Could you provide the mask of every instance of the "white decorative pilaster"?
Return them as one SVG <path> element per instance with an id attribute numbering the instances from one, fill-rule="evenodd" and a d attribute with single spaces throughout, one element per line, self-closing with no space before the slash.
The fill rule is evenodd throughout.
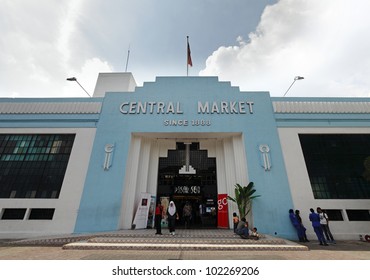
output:
<path id="1" fill-rule="evenodd" d="M 224 147 L 223 140 L 217 140 L 216 143 L 216 152 L 215 150 L 216 158 L 216 163 L 217 177 L 217 181 L 218 193 L 228 193 L 226 178 L 225 161 Z"/>
<path id="2" fill-rule="evenodd" d="M 237 182 L 236 180 L 236 176 L 235 169 L 236 169 L 235 164 L 235 157 L 233 145 L 233 142 L 231 138 L 227 138 L 229 139 L 224 139 L 224 148 L 225 168 L 226 188 L 228 194 L 234 194 L 234 187 Z"/>
<path id="3" fill-rule="evenodd" d="M 148 178 L 148 184 L 147 189 L 149 193 L 156 195 L 157 191 L 158 177 L 159 157 L 159 145 L 158 140 L 152 140 L 151 142 L 150 157 L 149 167 Z"/>
<path id="4" fill-rule="evenodd" d="M 137 179 L 136 190 L 135 201 L 137 201 L 140 197 L 141 193 L 146 192 L 147 192 L 148 179 L 149 165 L 150 154 L 151 140 L 146 138 L 142 137 L 140 143 L 140 150 L 138 167 L 137 172 Z"/>
<path id="5" fill-rule="evenodd" d="M 126 174 L 124 184 L 124 189 L 122 199 L 123 203 L 122 204 L 120 228 L 126 229 L 130 229 L 134 215 L 136 198 L 135 196 L 136 192 L 137 179 L 137 175 L 139 171 L 139 163 L 141 142 L 141 138 L 133 136 L 132 134 L 129 150 L 126 166 Z"/>
<path id="6" fill-rule="evenodd" d="M 235 169 L 236 183 L 238 183 L 243 186 L 248 184 L 247 163 L 245 150 L 243 142 L 242 135 L 237 135 L 239 136 L 233 136 L 232 138 L 234 155 L 235 163 Z"/>

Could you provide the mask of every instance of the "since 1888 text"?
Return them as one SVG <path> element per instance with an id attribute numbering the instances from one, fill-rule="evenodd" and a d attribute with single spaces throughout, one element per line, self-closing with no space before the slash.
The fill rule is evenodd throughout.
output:
<path id="1" fill-rule="evenodd" d="M 163 122 L 165 126 L 208 126 L 212 125 L 210 120 L 198 119 L 189 120 L 185 119 L 183 120 L 166 120 Z"/>

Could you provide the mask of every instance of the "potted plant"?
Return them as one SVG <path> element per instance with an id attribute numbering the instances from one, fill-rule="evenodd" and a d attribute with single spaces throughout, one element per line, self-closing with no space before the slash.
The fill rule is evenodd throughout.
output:
<path id="1" fill-rule="evenodd" d="M 253 194 L 257 191 L 254 189 L 254 184 L 255 183 L 251 182 L 246 186 L 241 186 L 238 182 L 235 186 L 235 197 L 232 197 L 228 196 L 228 199 L 236 203 L 239 211 L 240 217 L 240 218 L 245 217 L 246 217 L 251 210 L 252 206 L 252 201 L 256 198 L 261 196 L 259 195 L 255 195 Z"/>

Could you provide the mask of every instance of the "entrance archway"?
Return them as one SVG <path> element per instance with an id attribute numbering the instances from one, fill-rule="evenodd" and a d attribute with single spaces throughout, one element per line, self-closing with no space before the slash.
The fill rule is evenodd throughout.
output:
<path id="1" fill-rule="evenodd" d="M 168 197 L 176 195 L 180 196 L 180 193 L 175 194 L 169 190 L 161 190 L 159 179 L 159 162 L 161 158 L 170 158 L 169 153 L 177 150 L 177 143 L 182 143 L 183 147 L 177 152 L 185 154 L 185 143 L 197 143 L 199 148 L 189 150 L 196 150 L 206 154 L 208 159 L 213 159 L 215 162 L 215 174 L 212 180 L 216 180 L 214 191 L 215 195 L 209 199 L 216 200 L 217 194 L 225 194 L 234 195 L 234 186 L 237 181 L 242 185 L 248 184 L 246 157 L 243 136 L 239 133 L 132 133 L 131 142 L 127 148 L 129 152 L 128 156 L 123 185 L 121 218 L 119 228 L 122 229 L 130 229 L 135 215 L 141 193 L 150 193 L 158 199 L 158 195 L 168 195 Z M 167 178 L 163 176 L 163 180 L 174 180 L 176 176 L 180 181 L 181 177 L 172 175 L 175 173 L 179 175 L 179 168 L 186 164 L 186 158 L 177 156 L 183 161 L 176 166 L 176 170 L 173 166 L 173 173 L 168 174 Z M 229 213 L 237 212 L 236 205 L 230 202 L 229 207 Z M 213 211 L 212 206 L 205 206 L 204 211 Z M 232 225 L 232 215 L 229 215 L 229 225 Z M 186 194 L 190 201 L 195 201 L 190 198 L 190 194 Z M 195 169 L 198 167 L 191 162 Z M 180 199 L 187 201 L 184 197 Z M 209 201 L 210 205 L 213 201 Z"/>
<path id="2" fill-rule="evenodd" d="M 176 150 L 168 150 L 168 157 L 159 157 L 158 175 L 157 198 L 161 200 L 173 200 L 177 208 L 179 214 L 178 227 L 185 226 L 184 208 L 186 204 L 190 205 L 191 211 L 190 228 L 213 228 L 217 227 L 217 178 L 216 157 L 208 157 L 208 152 L 199 148 L 199 142 L 191 143 L 176 142 Z"/>

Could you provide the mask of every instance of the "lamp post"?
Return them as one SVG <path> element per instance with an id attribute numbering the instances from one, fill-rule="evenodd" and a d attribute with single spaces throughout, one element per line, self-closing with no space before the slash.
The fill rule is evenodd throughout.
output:
<path id="1" fill-rule="evenodd" d="M 76 77 L 73 77 L 65 79 L 68 81 L 75 81 L 86 93 L 90 98 L 91 96 L 85 89 L 78 81 Z"/>
<path id="2" fill-rule="evenodd" d="M 284 98 L 285 96 L 293 85 L 297 80 L 301 80 L 305 78 L 301 76 L 297 76 L 295 77 L 294 78 L 294 79 L 292 83 L 287 90 L 283 96 Z"/>

